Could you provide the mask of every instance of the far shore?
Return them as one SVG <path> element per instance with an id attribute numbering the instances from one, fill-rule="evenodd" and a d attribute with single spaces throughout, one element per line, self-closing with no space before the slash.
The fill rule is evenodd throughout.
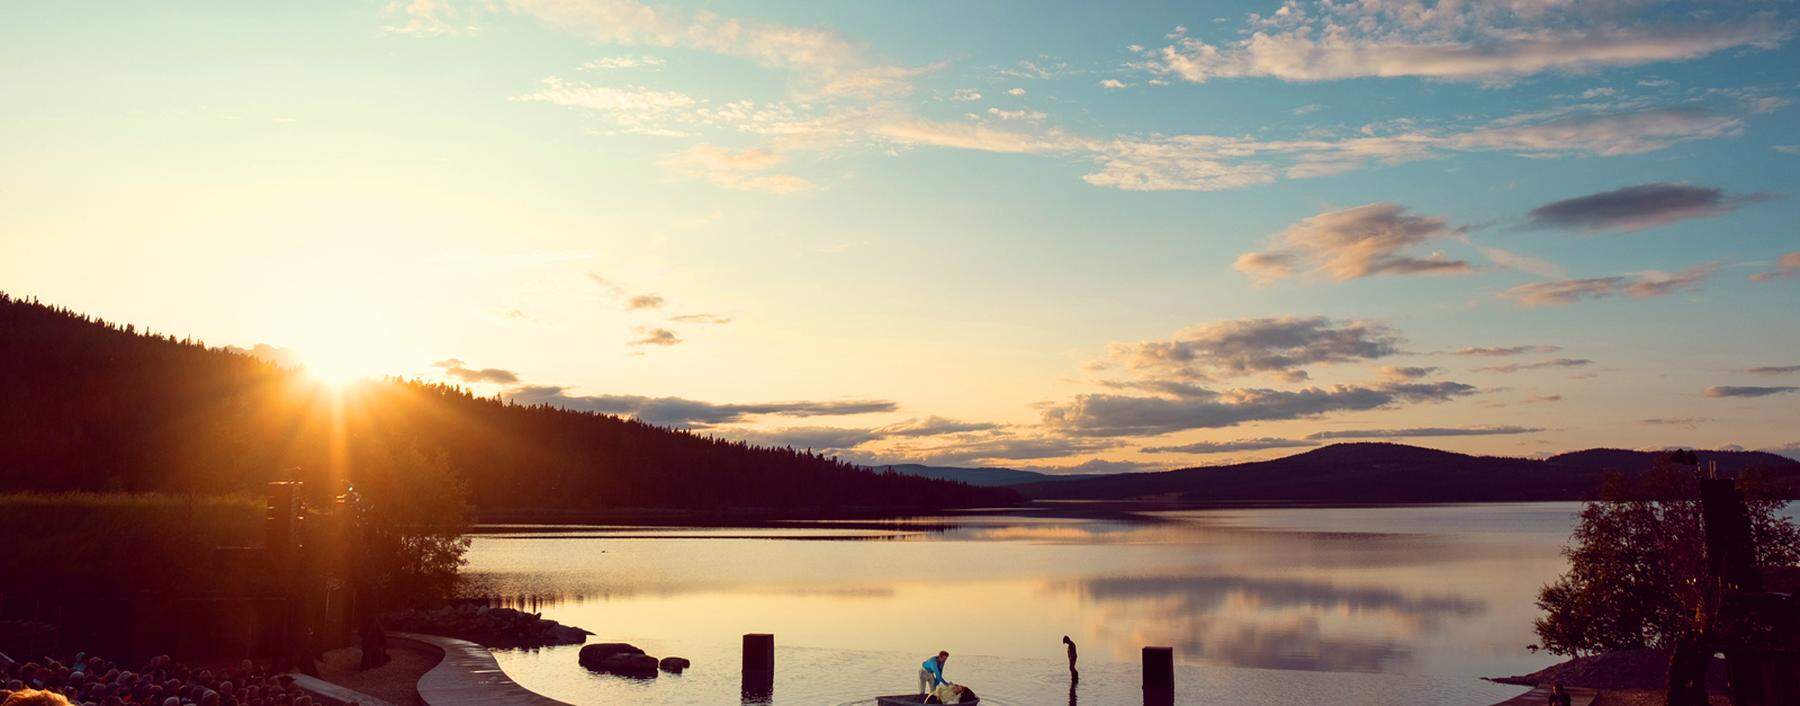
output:
<path id="1" fill-rule="evenodd" d="M 1327 502 L 1287 500 L 1211 501 L 1098 500 L 1038 500 L 1012 506 L 907 510 L 885 508 L 729 508 L 700 510 L 677 508 L 617 508 L 593 511 L 533 509 L 507 509 L 478 512 L 474 517 L 473 534 L 516 531 L 561 526 L 629 525 L 652 526 L 782 528 L 818 527 L 823 522 L 842 529 L 887 529 L 912 518 L 952 518 L 962 516 L 1005 516 L 1104 519 L 1134 522 L 1156 522 L 1158 518 L 1150 513 L 1190 510 L 1256 509 L 1334 509 L 1562 503 L 1579 503 L 1575 500 L 1470 502 L 1465 500 L 1370 502 Z M 955 522 L 928 523 L 904 522 L 903 527 L 956 526 Z"/>

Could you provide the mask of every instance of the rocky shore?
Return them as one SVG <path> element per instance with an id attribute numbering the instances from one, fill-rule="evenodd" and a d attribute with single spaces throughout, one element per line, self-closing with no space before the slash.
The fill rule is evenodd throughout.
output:
<path id="1" fill-rule="evenodd" d="M 538 613 L 529 613 L 509 608 L 490 607 L 463 603 L 432 609 L 419 609 L 393 612 L 383 617 L 383 625 L 386 629 L 453 637 L 496 648 L 524 648 L 582 644 L 592 632 L 543 618 Z"/>

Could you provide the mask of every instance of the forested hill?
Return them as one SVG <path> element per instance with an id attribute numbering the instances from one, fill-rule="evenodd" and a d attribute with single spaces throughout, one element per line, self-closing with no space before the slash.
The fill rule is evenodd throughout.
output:
<path id="1" fill-rule="evenodd" d="M 308 480 L 316 493 L 341 491 L 346 480 L 402 493 L 465 481 L 470 502 L 479 510 L 601 511 L 645 507 L 716 510 L 968 507 L 1012 500 L 1011 491 L 870 471 L 807 452 L 749 446 L 611 416 L 479 398 L 454 387 L 413 381 L 373 381 L 338 391 L 257 358 L 183 339 L 155 334 L 0 294 L 0 490 L 110 490 L 220 493 L 257 490 L 268 479 Z"/>
<path id="2" fill-rule="evenodd" d="M 1029 497 L 1052 499 L 1155 499 L 1188 502 L 1273 503 L 1381 503 L 1555 501 L 1595 499 L 1610 474 L 1634 475 L 1651 470 L 1660 453 L 1596 448 L 1541 460 L 1470 455 L 1392 443 L 1342 443 L 1272 460 L 1148 473 L 1134 473 L 1015 486 Z M 1786 498 L 1800 498 L 1800 463 L 1768 452 L 1696 451 L 1702 468 L 1715 464 L 1722 473 L 1752 472 L 1774 493 Z"/>

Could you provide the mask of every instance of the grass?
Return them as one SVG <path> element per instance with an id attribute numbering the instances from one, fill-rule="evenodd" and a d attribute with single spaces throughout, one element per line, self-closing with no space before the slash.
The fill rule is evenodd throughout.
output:
<path id="1" fill-rule="evenodd" d="M 80 594 L 111 594 L 142 590 L 168 590 L 193 591 L 218 579 L 214 548 L 222 546 L 255 546 L 261 543 L 262 502 L 255 496 L 201 496 L 129 493 L 70 493 L 50 494 L 0 493 L 0 537 L 6 538 L 6 561 L 0 563 L 0 584 L 14 591 L 56 591 Z"/>

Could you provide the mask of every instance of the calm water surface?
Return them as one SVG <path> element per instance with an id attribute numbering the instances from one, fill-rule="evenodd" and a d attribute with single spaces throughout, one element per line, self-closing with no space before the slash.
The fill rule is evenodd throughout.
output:
<path id="1" fill-rule="evenodd" d="M 920 660 L 942 648 L 953 653 L 946 674 L 996 704 L 1128 704 L 1139 700 L 1139 649 L 1147 644 L 1175 646 L 1182 703 L 1494 703 L 1524 690 L 1482 681 L 1478 677 L 1524 673 L 1556 661 L 1530 652 L 1535 591 L 1565 568 L 1559 550 L 1575 523 L 1575 502 L 1385 508 L 1192 510 L 1100 519 L 989 516 L 924 518 L 877 531 L 824 523 L 799 529 L 574 528 L 477 536 L 469 554 L 470 593 L 495 596 L 595 632 L 594 641 L 629 641 L 658 656 L 677 655 L 694 660 L 688 674 L 643 681 L 588 673 L 577 664 L 578 647 L 496 652 L 504 671 L 528 688 L 578 704 L 739 704 L 739 639 L 744 632 L 771 632 L 778 639 L 775 704 L 868 704 L 876 694 L 911 692 Z M 1067 633 L 1080 645 L 1083 680 L 1071 692 L 1059 638 Z"/>

